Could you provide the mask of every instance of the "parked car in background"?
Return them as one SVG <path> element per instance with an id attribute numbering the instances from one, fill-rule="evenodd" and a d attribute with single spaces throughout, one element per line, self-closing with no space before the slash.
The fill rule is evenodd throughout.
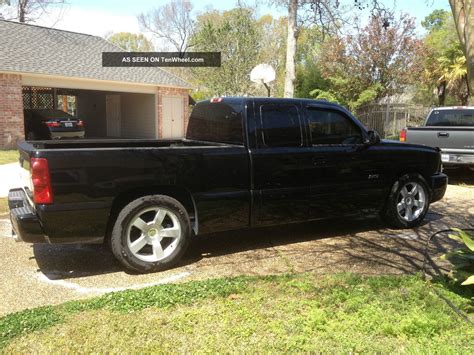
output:
<path id="1" fill-rule="evenodd" d="M 401 131 L 400 136 L 400 141 L 410 143 L 421 144 L 434 147 L 439 147 L 442 151 L 441 158 L 444 166 L 449 167 L 460 167 L 465 166 L 474 169 L 474 107 L 440 107 L 432 110 L 429 114 L 423 126 L 414 128 L 407 128 Z"/>
<path id="2" fill-rule="evenodd" d="M 371 216 L 379 214 L 389 225 L 400 228 L 410 228 L 421 224 L 431 204 L 443 198 L 447 184 L 447 176 L 441 173 L 440 149 L 391 141 L 382 141 L 376 132 L 368 130 L 345 108 L 325 101 L 269 98 L 217 98 L 197 103 L 190 116 L 186 139 L 166 140 L 92 140 L 19 142 L 20 166 L 32 176 L 26 179 L 22 188 L 11 190 L 8 198 L 15 239 L 33 243 L 108 243 L 117 259 L 128 269 L 141 272 L 162 270 L 175 264 L 181 257 L 189 244 L 191 236 L 214 232 L 347 216 Z"/>
<path id="3" fill-rule="evenodd" d="M 53 109 L 29 109 L 24 111 L 25 121 L 25 136 L 27 140 L 45 140 L 69 138 L 83 138 L 85 133 L 83 121 L 61 110 Z"/>

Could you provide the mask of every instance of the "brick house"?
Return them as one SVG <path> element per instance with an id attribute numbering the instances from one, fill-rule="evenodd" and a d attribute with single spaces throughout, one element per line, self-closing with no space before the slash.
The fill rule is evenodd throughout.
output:
<path id="1" fill-rule="evenodd" d="M 0 149 L 14 146 L 17 140 L 25 138 L 23 109 L 48 108 L 63 109 L 85 121 L 86 137 L 160 138 L 183 137 L 187 124 L 190 86 L 185 81 L 163 69 L 142 67 L 132 68 L 102 67 L 102 52 L 122 51 L 101 37 L 84 34 L 7 21 L 0 19 Z"/>

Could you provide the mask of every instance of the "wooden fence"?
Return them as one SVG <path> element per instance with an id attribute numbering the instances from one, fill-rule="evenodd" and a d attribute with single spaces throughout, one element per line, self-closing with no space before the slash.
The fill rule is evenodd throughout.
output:
<path id="1" fill-rule="evenodd" d="M 364 106 L 357 110 L 356 117 L 369 129 L 375 130 L 380 134 L 382 138 L 393 138 L 399 135 L 400 130 L 406 127 L 413 127 L 420 126 L 426 118 L 431 108 L 429 107 L 417 105 L 395 104 L 373 104 Z"/>

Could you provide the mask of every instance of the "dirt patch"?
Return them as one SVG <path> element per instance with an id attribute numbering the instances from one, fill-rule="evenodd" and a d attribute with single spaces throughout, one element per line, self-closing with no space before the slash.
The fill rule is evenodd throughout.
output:
<path id="1" fill-rule="evenodd" d="M 0 218 L 7 218 L 8 216 L 9 211 L 8 204 L 8 200 L 9 199 L 0 197 Z"/>
<path id="2" fill-rule="evenodd" d="M 41 305 L 62 303 L 68 300 L 93 296 L 103 293 L 130 287 L 137 288 L 165 282 L 175 282 L 216 277 L 243 275 L 261 275 L 311 271 L 316 273 L 353 272 L 368 274 L 398 274 L 418 272 L 423 266 L 427 239 L 436 231 L 452 227 L 472 228 L 474 224 L 473 202 L 474 198 L 474 189 L 450 185 L 445 198 L 432 206 L 424 224 L 420 227 L 412 230 L 390 230 L 377 220 L 342 220 L 318 222 L 215 234 L 196 238 L 182 262 L 174 269 L 159 273 L 144 275 L 126 273 L 107 250 L 99 246 L 55 245 L 32 245 L 14 242 L 9 233 L 0 238 L 0 257 L 3 262 L 0 278 L 0 315 Z M 452 243 L 445 232 L 437 236 L 430 245 L 429 252 L 433 262 L 428 262 L 428 270 L 442 268 L 438 258 Z"/>

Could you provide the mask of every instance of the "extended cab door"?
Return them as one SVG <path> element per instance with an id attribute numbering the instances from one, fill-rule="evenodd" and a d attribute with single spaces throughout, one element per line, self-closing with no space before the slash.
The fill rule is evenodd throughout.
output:
<path id="1" fill-rule="evenodd" d="M 324 218 L 357 213 L 362 210 L 376 208 L 382 202 L 383 184 L 380 166 L 381 162 L 368 145 L 364 144 L 365 136 L 365 130 L 351 117 L 345 112 L 335 106 L 317 105 L 310 105 L 304 110 L 308 125 L 311 156 L 311 167 L 309 173 L 311 177 L 310 190 L 311 199 L 310 204 L 310 219 Z"/>
<path id="2" fill-rule="evenodd" d="M 309 157 L 305 153 L 305 141 L 304 120 L 299 103 L 278 103 L 274 101 L 263 99 L 255 99 L 253 108 L 254 118 L 249 121 L 250 137 L 255 138 L 255 142 L 250 142 L 251 156 L 253 170 L 252 183 L 253 208 L 252 224 L 257 226 L 278 224 L 307 220 L 309 211 L 309 182 L 306 168 L 309 166 L 305 160 Z"/>

